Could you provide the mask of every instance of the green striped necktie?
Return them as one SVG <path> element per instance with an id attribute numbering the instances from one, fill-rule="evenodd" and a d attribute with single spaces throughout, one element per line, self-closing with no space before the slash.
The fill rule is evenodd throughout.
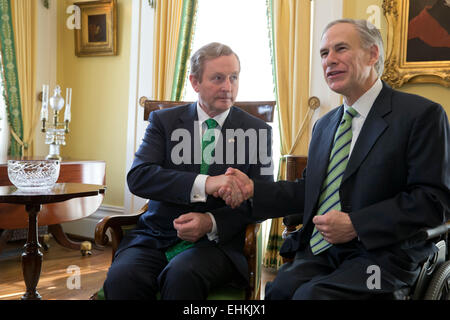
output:
<path id="1" fill-rule="evenodd" d="M 207 174 L 208 170 L 213 154 L 209 152 L 205 152 L 205 150 L 210 144 L 215 142 L 215 135 L 214 130 L 218 125 L 217 121 L 211 118 L 210 118 L 205 121 L 207 128 L 204 133 L 202 137 L 202 162 L 200 170 L 201 175 L 202 174 Z M 214 149 L 209 148 L 213 151 Z"/>
<path id="2" fill-rule="evenodd" d="M 352 119 L 358 114 L 356 110 L 351 107 L 349 107 L 344 113 L 343 119 L 340 124 L 335 135 L 334 142 L 330 156 L 327 172 L 327 175 L 322 186 L 318 204 L 318 210 L 316 215 L 322 215 L 333 209 L 339 211 L 341 210 L 341 206 L 339 194 L 339 190 L 342 178 L 348 162 L 352 137 Z M 324 239 L 321 233 L 319 233 L 315 226 L 310 240 L 311 251 L 316 255 L 328 249 L 332 245 Z"/>
<path id="3" fill-rule="evenodd" d="M 217 121 L 211 118 L 204 121 L 207 125 L 207 129 L 202 137 L 202 162 L 200 170 L 200 174 L 207 174 L 209 166 L 209 163 L 211 163 L 212 155 L 214 148 L 211 149 L 211 153 L 205 151 L 206 147 L 215 142 L 215 137 L 214 130 L 218 125 Z M 167 260 L 169 261 L 178 254 L 194 245 L 194 243 L 183 240 L 168 248 L 165 253 Z"/>

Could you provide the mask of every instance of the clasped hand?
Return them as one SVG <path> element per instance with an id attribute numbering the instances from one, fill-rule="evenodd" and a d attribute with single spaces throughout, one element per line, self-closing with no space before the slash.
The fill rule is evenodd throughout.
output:
<path id="1" fill-rule="evenodd" d="M 253 196 L 253 181 L 244 173 L 237 169 L 229 168 L 224 175 L 216 176 L 209 176 L 206 181 L 206 193 L 213 196 L 222 198 L 227 204 L 233 208 L 235 208 L 241 205 L 241 203 Z"/>
<path id="2" fill-rule="evenodd" d="M 253 195 L 253 182 L 249 179 L 247 175 L 236 169 L 229 168 L 224 175 L 216 176 L 208 176 L 206 183 L 205 190 L 207 194 L 222 198 L 225 202 L 233 208 L 237 207 L 244 201 Z M 195 212 L 191 212 L 182 215 L 173 221 L 173 226 L 177 231 L 177 235 L 180 239 L 192 242 L 196 242 L 207 233 L 212 231 L 212 222 L 209 216 L 205 214 Z"/>

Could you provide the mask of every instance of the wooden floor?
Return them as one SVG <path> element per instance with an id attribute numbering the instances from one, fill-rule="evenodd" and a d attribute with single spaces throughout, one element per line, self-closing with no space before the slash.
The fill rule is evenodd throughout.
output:
<path id="1" fill-rule="evenodd" d="M 60 246 L 52 238 L 50 241 L 50 248 L 46 253 L 43 249 L 43 261 L 41 274 L 37 289 L 44 300 L 88 300 L 103 284 L 106 274 L 111 262 L 111 247 L 100 248 L 94 246 L 91 256 L 82 256 L 79 251 L 68 249 Z M 0 300 L 18 300 L 25 293 L 25 285 L 23 279 L 21 264 L 21 255 L 24 242 L 19 242 L 9 243 L 7 247 L 0 255 Z M 70 266 L 79 267 L 80 273 L 80 289 L 68 289 L 76 283 L 69 278 L 75 273 L 70 272 Z M 265 283 L 272 280 L 275 275 L 263 268 L 262 279 L 262 290 L 261 297 L 263 300 Z"/>
<path id="2" fill-rule="evenodd" d="M 80 251 L 64 248 L 51 239 L 50 242 L 50 247 L 48 251 L 40 250 L 43 254 L 43 261 L 41 274 L 37 289 L 43 299 L 50 300 L 86 300 L 102 286 L 111 261 L 111 247 L 99 248 L 94 247 L 91 255 L 82 256 Z M 19 300 L 25 291 L 25 285 L 23 279 L 21 264 L 21 256 L 23 243 L 19 242 L 12 242 L 0 255 L 0 300 Z M 74 287 L 75 281 L 71 281 L 70 276 L 74 275 L 74 268 L 70 269 L 71 266 L 79 267 L 80 273 L 80 289 L 70 289 L 67 287 Z"/>

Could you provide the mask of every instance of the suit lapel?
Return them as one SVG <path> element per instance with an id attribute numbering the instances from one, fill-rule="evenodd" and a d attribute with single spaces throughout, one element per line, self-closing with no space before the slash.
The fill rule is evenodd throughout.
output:
<path id="1" fill-rule="evenodd" d="M 388 124 L 383 117 L 391 111 L 391 98 L 392 90 L 387 85 L 383 83 L 383 88 L 373 105 L 363 126 L 356 142 L 348 163 L 341 183 L 344 183 L 349 177 L 355 173 L 369 153 L 378 139 L 387 128 Z"/>
<path id="2" fill-rule="evenodd" d="M 179 127 L 173 129 L 184 129 L 188 131 L 191 138 L 191 164 L 187 164 L 186 167 L 188 171 L 195 172 L 200 172 L 200 168 L 201 160 L 196 159 L 201 153 L 200 138 L 197 128 L 195 125 L 198 120 L 198 117 L 196 109 L 197 104 L 195 103 L 189 105 L 186 109 L 180 116 L 178 124 L 179 124 Z"/>

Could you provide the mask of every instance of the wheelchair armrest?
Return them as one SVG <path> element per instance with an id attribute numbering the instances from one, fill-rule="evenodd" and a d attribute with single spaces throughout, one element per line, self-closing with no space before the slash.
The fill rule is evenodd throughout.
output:
<path id="1" fill-rule="evenodd" d="M 435 238 L 445 234 L 449 232 L 450 230 L 450 224 L 448 223 L 446 223 L 434 228 L 430 228 L 425 230 L 427 238 L 426 238 L 427 240 Z"/>
<path id="2" fill-rule="evenodd" d="M 450 223 L 446 223 L 433 228 L 432 228 L 423 229 L 415 236 L 417 240 L 430 240 L 436 238 L 445 234 L 449 232 L 450 230 Z"/>

